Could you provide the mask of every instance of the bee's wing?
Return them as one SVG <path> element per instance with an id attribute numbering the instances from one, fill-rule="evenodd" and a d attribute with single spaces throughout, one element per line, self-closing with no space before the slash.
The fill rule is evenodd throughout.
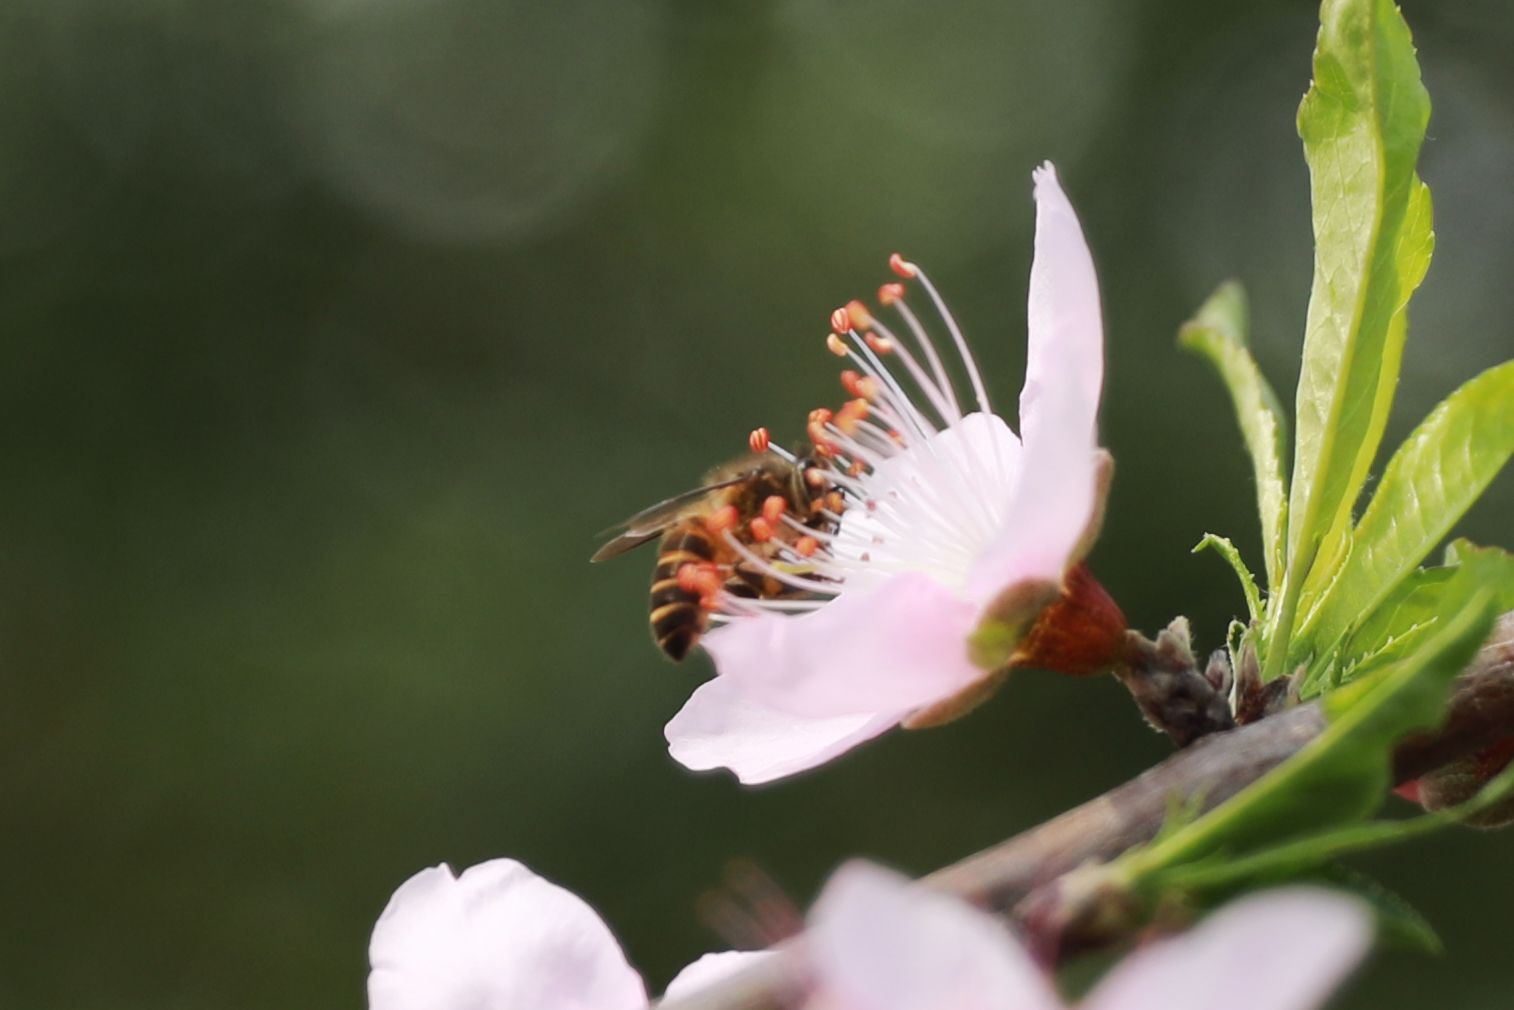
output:
<path id="1" fill-rule="evenodd" d="M 600 562 L 624 553 L 657 537 L 682 514 L 687 507 L 712 491 L 738 484 L 747 479 L 749 474 L 744 473 L 733 477 L 694 488 L 646 508 L 600 534 L 619 533 L 603 545 L 591 558 L 591 562 Z"/>
<path id="2" fill-rule="evenodd" d="M 590 563 L 598 563 L 620 555 L 654 539 L 661 533 L 661 529 L 638 534 L 633 534 L 628 532 L 618 535 L 601 546 L 590 559 Z"/>

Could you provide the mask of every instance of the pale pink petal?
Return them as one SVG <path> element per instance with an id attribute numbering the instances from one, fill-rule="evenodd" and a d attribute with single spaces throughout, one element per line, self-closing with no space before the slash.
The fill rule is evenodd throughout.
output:
<path id="1" fill-rule="evenodd" d="M 1035 172 L 1037 223 L 1028 308 L 1027 374 L 1020 401 L 1023 453 L 1019 488 L 1001 531 L 976 564 L 968 582 L 975 599 L 989 600 L 1007 585 L 1025 579 L 1059 580 L 1090 521 L 1094 505 L 1097 439 L 1096 420 L 1103 372 L 1103 342 L 1099 293 L 1092 260 L 1077 218 L 1058 182 L 1054 168 L 1048 163 Z"/>
<path id="2" fill-rule="evenodd" d="M 968 658 L 968 637 L 978 620 L 978 608 L 930 577 L 912 572 L 894 576 L 871 587 L 845 591 L 820 609 L 800 616 L 768 615 L 735 621 L 705 636 L 704 645 L 712 655 L 722 678 L 738 684 L 743 694 L 767 708 L 812 717 L 905 712 L 955 694 L 984 675 Z"/>
<path id="3" fill-rule="evenodd" d="M 1101 392 L 1103 365 L 1103 338 L 1100 297 L 1094 264 L 1077 217 L 1059 182 L 1054 166 L 1047 162 L 1033 173 L 1037 218 L 1027 312 L 1027 371 L 1020 402 L 1021 437 L 1027 444 L 1048 431 L 1040 412 L 1060 398 L 1071 399 L 1084 409 L 1085 426 L 1091 429 Z"/>
<path id="4" fill-rule="evenodd" d="M 870 864 L 855 862 L 842 867 L 830 880 L 811 913 L 808 941 L 819 988 L 819 1005 L 857 1010 L 1058 1010 L 1063 1006 L 1040 971 L 997 919 L 952 897 L 912 885 L 906 878 Z"/>
<path id="5" fill-rule="evenodd" d="M 373 1010 L 456 1010 L 460 1007 L 591 1007 L 595 1010 L 642 1010 L 646 1004 L 645 989 L 605 924 L 589 906 L 575 895 L 537 876 L 517 861 L 500 859 L 474 866 L 456 878 L 445 864 L 419 872 L 397 890 L 375 926 L 370 945 L 369 1007 Z"/>
<path id="6" fill-rule="evenodd" d="M 744 695 L 738 685 L 724 677 L 718 677 L 701 685 L 664 729 L 671 756 L 693 771 L 727 767 L 745 784 L 763 783 L 815 767 L 897 725 L 903 713 L 881 715 L 869 713 L 822 718 L 806 718 L 766 708 Z"/>
<path id="7" fill-rule="evenodd" d="M 1128 957 L 1107 976 L 1083 1005 L 1083 1010 L 1314 1010 L 1323 1003 L 1365 954 L 1371 939 L 1371 917 L 1361 902 L 1321 889 L 1289 888 L 1246 898 L 1213 914 L 1191 933 L 1153 945 Z"/>
<path id="8" fill-rule="evenodd" d="M 738 973 L 775 956 L 773 951 L 729 951 L 723 952 L 707 953 L 680 971 L 668 985 L 663 998 L 669 1000 L 685 997 L 724 980 Z"/>

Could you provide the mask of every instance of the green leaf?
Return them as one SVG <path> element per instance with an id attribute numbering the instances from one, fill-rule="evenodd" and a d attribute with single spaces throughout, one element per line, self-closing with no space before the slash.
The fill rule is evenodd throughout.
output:
<path id="1" fill-rule="evenodd" d="M 1514 611 L 1514 554 L 1499 547 L 1485 547 L 1479 546 L 1464 538 L 1459 538 L 1448 545 L 1445 552 L 1445 564 L 1449 566 L 1482 565 L 1479 577 L 1483 583 L 1491 587 L 1495 594 L 1495 609 L 1501 612 Z"/>
<path id="2" fill-rule="evenodd" d="M 1401 310 L 1391 319 L 1381 372 L 1382 379 L 1377 388 L 1364 446 L 1345 485 L 1350 489 L 1349 500 L 1343 499 L 1336 509 L 1333 525 L 1321 542 L 1321 552 L 1311 569 L 1303 589 L 1305 600 L 1313 599 L 1315 590 L 1330 578 L 1349 544 L 1344 542 L 1351 525 L 1352 509 L 1358 499 L 1378 450 L 1390 411 L 1397 381 L 1407 329 L 1407 313 Z M 1420 185 L 1424 206 L 1417 212 L 1413 206 L 1400 241 L 1400 270 L 1412 271 L 1404 280 L 1404 302 L 1424 277 L 1433 244 L 1428 189 Z M 1423 258 L 1416 261 L 1412 254 L 1415 249 L 1423 250 Z"/>
<path id="3" fill-rule="evenodd" d="M 1414 172 L 1430 111 L 1408 29 L 1391 0 L 1324 0 L 1311 89 L 1300 106 L 1298 126 L 1310 167 L 1316 258 L 1296 406 L 1296 449 L 1288 512 L 1288 559 L 1276 612 L 1269 616 L 1271 642 L 1285 647 L 1311 567 L 1325 540 L 1346 534 L 1353 508 L 1382 436 L 1401 360 L 1407 301 L 1428 267 L 1433 241 L 1429 192 Z M 1287 657 L 1287 648 L 1271 648 L 1267 657 L 1267 676 L 1279 674 Z"/>
<path id="4" fill-rule="evenodd" d="M 1286 533 L 1287 489 L 1283 469 L 1287 425 L 1280 404 L 1247 348 L 1247 308 L 1244 290 L 1239 283 L 1232 281 L 1221 286 L 1201 307 L 1196 316 L 1179 330 L 1179 344 L 1206 357 L 1218 371 L 1231 396 L 1244 441 L 1251 458 L 1257 486 L 1257 499 L 1264 546 L 1264 564 L 1269 586 L 1275 587 L 1282 576 Z"/>
<path id="5" fill-rule="evenodd" d="M 1212 533 L 1206 533 L 1201 541 L 1190 552 L 1196 554 L 1207 548 L 1215 551 L 1231 566 L 1239 579 L 1252 620 L 1259 618 L 1262 610 L 1260 595 L 1253 575 L 1245 564 L 1238 550 L 1230 540 Z"/>
<path id="6" fill-rule="evenodd" d="M 1129 856 L 1100 871 L 1106 880 L 1153 905 L 1176 900 L 1186 905 L 1212 906 L 1241 892 L 1301 879 L 1320 880 L 1351 891 L 1371 904 L 1388 939 L 1432 952 L 1440 950 L 1439 939 L 1424 918 L 1403 899 L 1373 881 L 1335 862 L 1341 857 L 1407 841 L 1467 821 L 1505 801 L 1514 791 L 1513 763 L 1484 784 L 1472 797 L 1457 806 L 1409 818 L 1325 826 L 1320 830 L 1304 830 L 1278 842 L 1238 853 L 1231 848 L 1215 847 L 1188 860 L 1152 861 L 1149 849 L 1141 852 L 1133 869 Z"/>
<path id="7" fill-rule="evenodd" d="M 1495 593 L 1472 570 L 1461 569 L 1456 578 L 1478 584 L 1467 605 L 1443 621 L 1412 652 L 1374 674 L 1331 693 L 1323 701 L 1329 723 L 1321 734 L 1286 762 L 1215 809 L 1153 845 L 1123 856 L 1110 866 L 1132 883 L 1222 853 L 1235 854 L 1364 820 L 1380 806 L 1390 782 L 1390 756 L 1393 746 L 1407 734 L 1432 727 L 1440 718 L 1452 681 L 1468 664 L 1486 638 L 1495 615 Z"/>
<path id="8" fill-rule="evenodd" d="M 1492 777 L 1467 802 L 1435 812 L 1397 820 L 1376 820 L 1311 832 L 1250 853 L 1228 857 L 1212 856 L 1193 863 L 1161 869 L 1148 877 L 1150 887 L 1200 893 L 1274 884 L 1314 870 L 1344 856 L 1397 844 L 1462 822 L 1498 804 L 1514 791 L 1514 764 Z"/>
<path id="9" fill-rule="evenodd" d="M 1367 620 L 1444 537 L 1514 453 L 1514 364 L 1513 360 L 1482 373 L 1445 399 L 1394 454 L 1364 515 L 1351 536 L 1349 552 L 1336 576 L 1328 583 L 1314 609 L 1305 616 L 1293 638 L 1293 661 L 1330 652 L 1353 625 Z"/>
<path id="10" fill-rule="evenodd" d="M 1317 674 L 1327 664 L 1338 669 L 1337 679 L 1343 683 L 1366 674 L 1410 652 L 1431 630 L 1441 615 L 1455 612 L 1460 604 L 1449 599 L 1445 591 L 1455 572 L 1454 568 L 1419 569 L 1402 581 L 1394 592 L 1347 640 L 1340 649 L 1313 669 Z M 1300 686 L 1300 696 L 1312 696 L 1315 692 L 1310 679 Z M 1457 588 L 1475 591 L 1476 585 L 1464 580 Z"/>
<path id="11" fill-rule="evenodd" d="M 1460 611 L 1481 587 L 1493 590 L 1495 612 L 1514 610 L 1514 556 L 1498 548 L 1481 548 L 1463 540 L 1455 542 L 1447 552 L 1453 562 L 1443 567 L 1416 570 L 1402 580 L 1392 594 L 1333 651 L 1320 655 L 1299 687 L 1300 696 L 1307 699 L 1320 692 L 1327 676 L 1335 683 L 1349 682 L 1369 674 L 1413 650 L 1434 628 L 1437 622 Z M 1468 568 L 1466 577 L 1456 580 L 1459 566 Z"/>

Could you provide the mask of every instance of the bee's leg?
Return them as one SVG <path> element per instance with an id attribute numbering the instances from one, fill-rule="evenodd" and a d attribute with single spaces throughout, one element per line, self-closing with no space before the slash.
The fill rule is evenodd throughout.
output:
<path id="1" fill-rule="evenodd" d="M 766 584 L 775 581 L 759 572 L 746 563 L 741 563 L 734 566 L 730 575 L 724 583 L 724 591 L 733 596 L 745 599 L 753 599 L 769 596 L 765 591 Z"/>
<path id="2" fill-rule="evenodd" d="M 755 570 L 750 564 L 743 562 L 735 565 L 724 585 L 725 592 L 741 598 L 752 599 L 800 599 L 809 598 L 812 594 L 804 590 L 793 587 L 771 576 Z"/>

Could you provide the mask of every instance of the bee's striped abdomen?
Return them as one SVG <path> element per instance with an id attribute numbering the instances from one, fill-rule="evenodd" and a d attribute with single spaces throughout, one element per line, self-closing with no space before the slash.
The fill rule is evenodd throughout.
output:
<path id="1" fill-rule="evenodd" d="M 679 586 L 678 573 L 682 565 L 690 563 L 706 563 L 714 560 L 714 543 L 701 523 L 688 522 L 668 530 L 664 536 L 650 591 L 650 624 L 654 642 L 674 661 L 683 659 L 705 628 L 706 614 L 701 606 L 699 593 Z"/>

